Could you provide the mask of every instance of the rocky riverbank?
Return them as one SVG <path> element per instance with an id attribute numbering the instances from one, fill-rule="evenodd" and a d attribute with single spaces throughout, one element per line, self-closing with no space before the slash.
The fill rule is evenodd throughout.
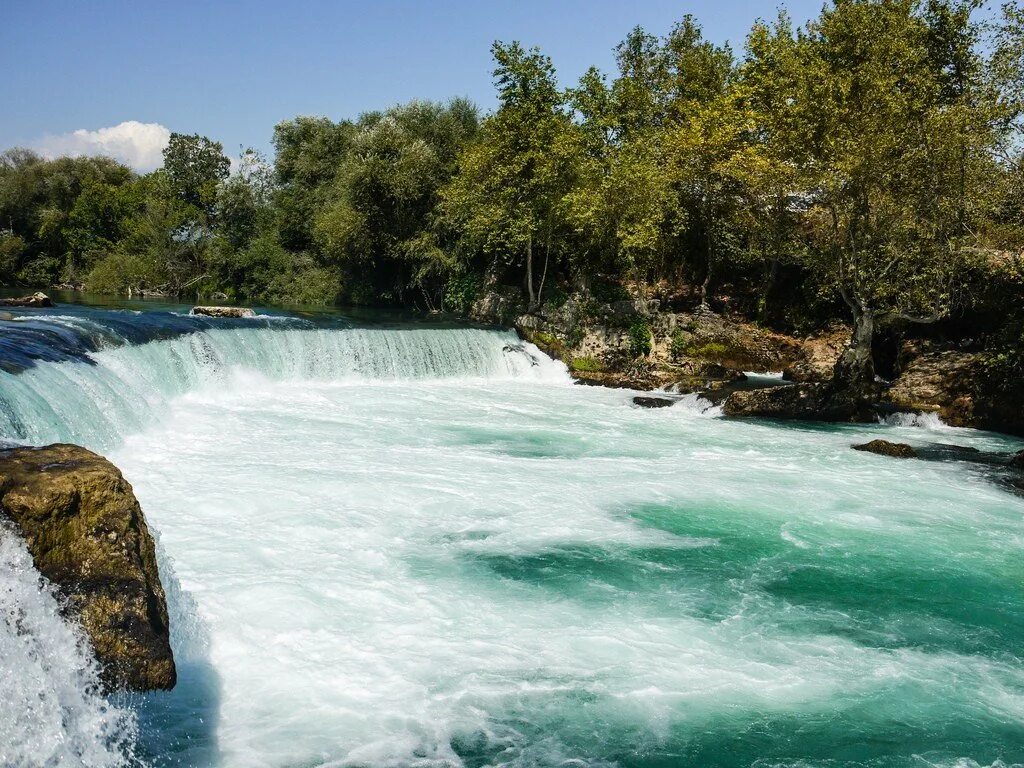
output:
<path id="1" fill-rule="evenodd" d="M 475 303 L 470 316 L 477 321 L 515 328 L 521 337 L 564 362 L 579 383 L 647 390 L 666 388 L 676 392 L 698 392 L 724 404 L 725 415 L 836 421 L 872 421 L 881 414 L 901 411 L 935 413 L 948 424 L 1024 434 L 1024 410 L 1015 398 L 990 393 L 982 355 L 950 343 L 943 347 L 917 338 L 902 341 L 891 381 L 879 380 L 876 392 L 854 398 L 831 383 L 836 362 L 849 344 L 851 329 L 840 322 L 803 337 L 774 332 L 749 321 L 700 308 L 686 313 L 662 308 L 658 300 L 627 299 L 603 303 L 585 295 L 573 295 L 528 312 L 515 290 L 488 292 Z M 780 387 L 747 391 L 743 385 L 745 373 L 783 373 Z"/>
<path id="2" fill-rule="evenodd" d="M 40 448 L 19 448 L 0 451 L 0 513 L 11 521 L 26 543 L 38 572 L 55 586 L 69 615 L 81 625 L 100 664 L 103 681 L 112 689 L 148 690 L 172 688 L 177 676 L 170 646 L 167 604 L 158 571 L 154 543 L 131 487 L 112 463 L 79 446 L 59 444 Z"/>

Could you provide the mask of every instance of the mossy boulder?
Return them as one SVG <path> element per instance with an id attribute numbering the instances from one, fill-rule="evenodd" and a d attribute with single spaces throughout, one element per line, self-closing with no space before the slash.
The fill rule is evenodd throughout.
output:
<path id="1" fill-rule="evenodd" d="M 867 443 L 851 446 L 855 450 L 873 453 L 880 455 L 896 458 L 913 458 L 917 456 L 917 453 L 913 447 L 907 444 L 901 443 L 896 443 L 880 439 L 876 439 Z"/>
<path id="2" fill-rule="evenodd" d="M 17 448 L 0 451 L 0 512 L 11 520 L 24 539 L 39 572 L 53 584 L 63 598 L 66 611 L 80 623 L 99 661 L 103 682 L 112 689 L 148 690 L 173 688 L 177 678 L 169 640 L 168 610 L 158 571 L 154 543 L 130 485 L 108 460 L 75 445 L 58 444 L 40 448 Z"/>

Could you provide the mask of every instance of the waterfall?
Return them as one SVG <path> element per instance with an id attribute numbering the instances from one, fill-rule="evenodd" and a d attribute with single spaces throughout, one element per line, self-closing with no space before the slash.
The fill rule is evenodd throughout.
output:
<path id="1" fill-rule="evenodd" d="M 86 765 L 101 768 L 130 764 L 136 722 L 131 712 L 108 703 L 98 692 L 98 672 L 78 628 L 62 620 L 53 591 L 37 573 L 21 538 L 6 525 L 0 522 L 0 680 L 4 681 L 0 698 L 0 766 L 24 766 Z"/>
<path id="2" fill-rule="evenodd" d="M 507 331 L 466 328 L 399 327 L 387 328 L 325 327 L 292 318 L 265 318 L 254 321 L 214 321 L 169 314 L 125 317 L 107 312 L 103 318 L 68 315 L 53 315 L 18 324 L 0 339 L 0 439 L 36 445 L 60 440 L 105 450 L 159 418 L 168 400 L 199 388 L 223 384 L 237 371 L 251 371 L 274 380 L 387 381 L 465 378 L 485 380 L 519 378 L 569 381 L 565 368 Z"/>

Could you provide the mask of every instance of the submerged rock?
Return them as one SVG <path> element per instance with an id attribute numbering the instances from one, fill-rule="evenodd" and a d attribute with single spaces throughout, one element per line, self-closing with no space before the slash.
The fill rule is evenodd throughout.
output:
<path id="1" fill-rule="evenodd" d="M 913 458 L 917 456 L 917 453 L 913 447 L 907 444 L 901 443 L 895 443 L 880 439 L 876 439 L 867 443 L 852 446 L 853 450 L 863 451 L 896 458 Z"/>
<path id="2" fill-rule="evenodd" d="M 1015 469 L 1024 470 L 1024 451 L 1020 451 L 1011 456 L 1008 462 L 1009 466 Z"/>
<path id="3" fill-rule="evenodd" d="M 68 612 L 81 623 L 101 666 L 103 680 L 109 687 L 135 690 L 172 689 L 177 679 L 170 645 L 167 605 L 158 572 L 154 545 L 140 507 L 128 482 L 108 460 L 75 445 L 58 444 L 42 448 L 19 448 L 0 451 L 0 512 L 10 518 L 22 534 L 39 572 L 53 584 L 65 600 Z"/>
<path id="4" fill-rule="evenodd" d="M 218 318 L 246 318 L 255 316 L 255 312 L 251 308 L 243 307 L 213 306 L 194 306 L 189 314 L 206 316 Z"/>
<path id="5" fill-rule="evenodd" d="M 44 308 L 53 306 L 53 301 L 44 293 L 38 292 L 32 295 L 18 298 L 0 299 L 0 306 L 24 307 L 35 308 Z"/>

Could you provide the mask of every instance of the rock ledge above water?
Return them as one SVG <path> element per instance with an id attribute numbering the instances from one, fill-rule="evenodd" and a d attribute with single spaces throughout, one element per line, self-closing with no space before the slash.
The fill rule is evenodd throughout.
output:
<path id="1" fill-rule="evenodd" d="M 249 318 L 255 316 L 255 312 L 251 308 L 243 307 L 215 306 L 194 306 L 189 314 L 220 318 Z"/>
<path id="2" fill-rule="evenodd" d="M 39 572 L 56 587 L 69 614 L 79 621 L 95 652 L 105 684 L 114 689 L 148 690 L 173 688 L 177 678 L 169 640 L 168 614 L 163 587 L 159 578 L 154 543 L 130 485 L 108 460 L 75 445 L 58 444 L 42 448 L 17 448 L 0 451 L 0 512 L 11 520 L 24 539 Z"/>

